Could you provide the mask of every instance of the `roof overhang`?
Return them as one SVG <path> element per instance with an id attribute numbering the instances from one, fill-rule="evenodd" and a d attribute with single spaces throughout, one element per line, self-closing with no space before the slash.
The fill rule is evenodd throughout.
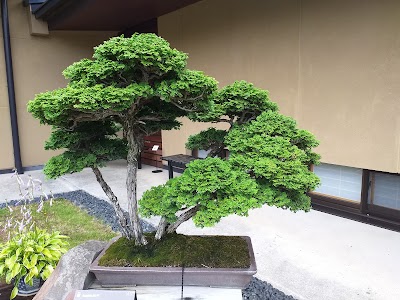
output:
<path id="1" fill-rule="evenodd" d="M 50 30 L 86 30 L 109 31 L 123 31 L 155 19 L 163 15 L 174 11 L 202 0 L 103 0 L 29 0 L 31 5 L 32 11 L 37 19 L 41 19 L 47 22 Z"/>

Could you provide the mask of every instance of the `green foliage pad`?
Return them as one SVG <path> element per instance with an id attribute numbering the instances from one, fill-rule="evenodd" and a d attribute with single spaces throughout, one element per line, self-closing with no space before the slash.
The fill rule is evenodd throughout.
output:
<path id="1" fill-rule="evenodd" d="M 49 160 L 44 171 L 48 177 L 55 178 L 65 174 L 79 172 L 86 167 L 100 167 L 109 161 L 127 157 L 130 150 L 135 157 L 143 144 L 143 136 L 152 134 L 161 130 L 178 129 L 181 124 L 177 118 L 185 116 L 193 117 L 199 112 L 209 111 L 210 103 L 209 97 L 217 88 L 217 83 L 214 78 L 206 76 L 200 71 L 186 69 L 188 55 L 170 47 L 168 42 L 154 34 L 135 34 L 127 39 L 123 36 L 114 37 L 95 48 L 92 59 L 83 59 L 73 64 L 64 70 L 63 74 L 69 82 L 66 87 L 38 94 L 28 105 L 29 112 L 43 124 L 51 125 L 53 129 L 51 136 L 46 145 L 47 150 L 64 150 L 65 152 Z M 116 134 L 119 130 L 123 131 L 123 137 Z"/>
<path id="2" fill-rule="evenodd" d="M 269 93 L 244 81 L 238 81 L 215 92 L 212 97 L 213 101 L 212 109 L 205 113 L 197 115 L 199 121 L 224 122 L 230 124 L 226 130 L 211 128 L 189 137 L 186 148 L 209 150 L 208 158 L 191 162 L 180 177 L 172 179 L 164 185 L 153 188 L 145 192 L 140 202 L 140 211 L 145 216 L 161 215 L 169 223 L 179 223 L 178 214 L 190 210 L 191 216 L 196 226 L 212 226 L 222 218 L 232 214 L 247 216 L 250 209 L 258 208 L 265 204 L 293 211 L 310 211 L 311 202 L 307 193 L 315 188 L 319 183 L 319 179 L 310 169 L 311 164 L 318 164 L 320 156 L 312 150 L 318 146 L 318 142 L 310 132 L 298 128 L 295 120 L 279 113 L 277 104 L 269 100 Z M 225 150 L 229 150 L 229 159 L 219 157 Z"/>
<path id="3" fill-rule="evenodd" d="M 178 234 L 171 234 L 167 235 L 161 240 L 155 241 L 153 235 L 148 234 L 147 239 L 149 243 L 145 246 L 135 246 L 134 242 L 121 238 L 110 246 L 103 257 L 99 260 L 99 265 L 103 266 L 144 267 L 180 267 L 184 265 L 186 267 L 211 268 L 248 268 L 250 265 L 250 260 L 247 242 L 242 237 L 228 236 L 189 236 Z"/>

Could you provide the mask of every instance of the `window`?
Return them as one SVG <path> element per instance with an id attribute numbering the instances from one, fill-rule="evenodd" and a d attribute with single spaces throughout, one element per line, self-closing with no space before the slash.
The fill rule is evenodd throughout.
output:
<path id="1" fill-rule="evenodd" d="M 370 184 L 369 197 L 368 201 L 370 205 L 371 204 L 393 209 L 400 210 L 400 176 L 392 174 L 376 172 L 370 172 Z"/>
<path id="2" fill-rule="evenodd" d="M 314 191 L 318 193 L 341 198 L 357 202 L 361 202 L 362 169 L 354 168 L 323 163 L 314 167 L 314 173 L 320 178 L 321 182 L 320 186 Z"/>

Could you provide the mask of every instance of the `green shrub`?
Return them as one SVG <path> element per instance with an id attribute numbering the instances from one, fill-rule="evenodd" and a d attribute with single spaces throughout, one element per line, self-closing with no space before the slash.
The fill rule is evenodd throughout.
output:
<path id="1" fill-rule="evenodd" d="M 10 299 L 12 299 L 18 294 L 18 282 L 23 278 L 26 284 L 33 285 L 33 277 L 46 280 L 50 275 L 56 266 L 62 254 L 67 251 L 66 247 L 68 243 L 64 240 L 68 237 L 59 234 L 59 232 L 49 233 L 36 227 L 35 229 L 16 235 L 4 244 L 0 246 L 0 276 L 5 277 L 6 283 L 10 283 L 13 279 L 15 283 Z"/>

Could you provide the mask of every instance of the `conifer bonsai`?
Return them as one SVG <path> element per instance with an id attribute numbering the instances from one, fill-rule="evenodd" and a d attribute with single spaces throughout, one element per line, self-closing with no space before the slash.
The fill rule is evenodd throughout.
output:
<path id="1" fill-rule="evenodd" d="M 309 166 L 318 162 L 320 156 L 312 151 L 318 144 L 312 134 L 298 128 L 294 120 L 279 113 L 277 105 L 270 101 L 267 91 L 254 87 L 251 83 L 240 81 L 218 90 L 216 80 L 198 71 L 191 71 L 186 68 L 187 55 L 175 49 L 171 49 L 167 42 L 153 34 L 136 34 L 129 38 L 119 37 L 112 38 L 96 48 L 92 59 L 84 59 L 68 67 L 63 74 L 70 81 L 66 87 L 37 95 L 29 104 L 28 110 L 44 124 L 52 125 L 52 133 L 45 145 L 46 150 L 65 149 L 64 153 L 51 158 L 43 170 L 48 177 L 53 178 L 89 167 L 93 170 L 97 180 L 113 205 L 124 237 L 134 240 L 137 245 L 147 244 L 140 223 L 136 188 L 138 157 L 143 145 L 143 137 L 162 130 L 178 129 L 181 124 L 176 118 L 185 116 L 194 121 L 228 123 L 228 130 L 209 129 L 189 138 L 186 148 L 210 150 L 207 159 L 193 161 L 180 177 L 169 180 L 166 184 L 152 188 L 145 193 L 140 201 L 140 211 L 143 216 L 162 216 L 156 234 L 156 239 L 160 239 L 167 233 L 175 232 L 179 225 L 192 218 L 197 226 L 212 226 L 222 218 L 231 214 L 247 215 L 249 210 L 266 204 L 296 211 L 310 209 L 310 200 L 306 193 L 319 185 L 318 177 L 309 170 Z M 99 168 L 108 162 L 120 158 L 127 159 L 127 173 L 128 215 L 120 206 L 117 198 L 103 178 Z M 222 157 L 226 148 L 230 152 L 229 160 Z M 122 130 L 122 136 L 116 134 Z"/>
<path id="2" fill-rule="evenodd" d="M 145 192 L 140 202 L 140 213 L 145 216 L 162 216 L 156 235 L 157 240 L 166 234 L 174 232 L 180 224 L 192 218 L 196 226 L 212 226 L 222 218 L 231 214 L 247 216 L 249 210 L 266 204 L 294 211 L 310 209 L 310 198 L 305 194 L 319 184 L 319 178 L 309 170 L 310 165 L 319 163 L 319 155 L 312 151 L 319 144 L 312 134 L 305 130 L 298 129 L 295 120 L 279 113 L 277 104 L 270 101 L 267 91 L 254 87 L 250 82 L 238 81 L 212 94 L 213 104 L 210 110 L 196 115 L 196 120 L 210 122 L 226 122 L 230 127 L 226 130 L 208 129 L 190 137 L 186 147 L 190 149 L 201 149 L 209 151 L 207 159 L 192 161 L 181 176 L 170 180 L 166 184 L 152 188 Z M 229 159 L 221 158 L 224 149 L 229 149 Z"/>
<path id="3" fill-rule="evenodd" d="M 105 193 L 112 203 L 120 225 L 122 235 L 129 239 L 134 239 L 137 245 L 147 244 L 139 220 L 137 202 L 137 171 L 139 154 L 144 144 L 143 137 L 162 130 L 177 129 L 181 124 L 177 119 L 210 108 L 209 95 L 216 90 L 218 82 L 200 72 L 186 69 L 187 55 L 171 47 L 165 40 L 153 34 L 134 34 L 131 38 L 114 37 L 95 48 L 93 59 L 83 59 L 70 66 L 62 73 L 69 82 L 66 87 L 36 95 L 35 99 L 29 102 L 28 109 L 41 123 L 52 126 L 52 133 L 44 148 L 52 150 L 65 149 L 63 153 L 53 157 L 47 163 L 43 172 L 50 178 L 55 178 L 65 174 L 78 172 L 87 167 L 91 168 Z M 99 168 L 108 162 L 120 158 L 127 159 L 127 175 L 128 217 L 119 204 L 116 196 L 103 178 Z M 116 134 L 122 129 L 122 138 Z"/>

